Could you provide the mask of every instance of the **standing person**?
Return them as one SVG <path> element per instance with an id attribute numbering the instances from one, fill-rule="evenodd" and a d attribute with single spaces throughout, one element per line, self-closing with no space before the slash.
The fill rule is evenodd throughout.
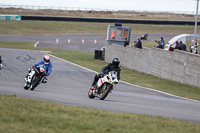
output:
<path id="1" fill-rule="evenodd" d="M 164 38 L 162 37 L 160 37 L 161 47 L 161 49 L 164 49 L 165 41 L 164 43 Z"/>
<path id="2" fill-rule="evenodd" d="M 115 39 L 115 31 L 113 29 L 111 33 L 110 39 Z"/>
<path id="3" fill-rule="evenodd" d="M 177 40 L 176 43 L 175 49 L 179 49 L 180 51 L 180 45 Z"/>
<path id="4" fill-rule="evenodd" d="M 198 43 L 196 38 L 195 40 L 195 54 L 199 53 L 198 52 Z"/>
<path id="5" fill-rule="evenodd" d="M 139 37 L 135 45 L 136 48 L 138 48 L 142 49 L 142 43 Z"/>
<path id="6" fill-rule="evenodd" d="M 158 47 L 158 42 L 159 41 L 155 40 L 155 45 L 154 43 L 153 47 Z"/>
<path id="7" fill-rule="evenodd" d="M 180 41 L 180 44 L 181 50 L 186 51 L 186 45 L 181 42 L 183 41 Z"/>
<path id="8" fill-rule="evenodd" d="M 198 52 L 198 44 L 197 40 L 194 41 L 193 39 L 190 47 L 190 52 L 193 53 L 197 54 Z"/>
<path id="9" fill-rule="evenodd" d="M 3 66 L 2 63 L 3 62 L 1 58 L 1 53 L 0 55 L 0 70 L 1 70 Z"/>
<path id="10" fill-rule="evenodd" d="M 194 48 L 194 40 L 192 40 L 190 48 L 190 52 L 192 53 Z"/>
<path id="11" fill-rule="evenodd" d="M 162 47 L 160 41 L 157 42 L 157 47 L 155 48 L 161 48 Z"/>

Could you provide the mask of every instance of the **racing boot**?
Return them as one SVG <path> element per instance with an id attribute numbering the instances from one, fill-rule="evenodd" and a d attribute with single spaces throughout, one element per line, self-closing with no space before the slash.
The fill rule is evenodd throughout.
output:
<path id="1" fill-rule="evenodd" d="M 41 83 L 47 83 L 48 80 L 47 77 L 43 77 Z"/>
<path id="2" fill-rule="evenodd" d="M 92 89 L 94 94 L 95 93 L 96 94 L 98 90 L 96 88 L 96 82 L 94 80 L 91 86 L 91 91 Z"/>

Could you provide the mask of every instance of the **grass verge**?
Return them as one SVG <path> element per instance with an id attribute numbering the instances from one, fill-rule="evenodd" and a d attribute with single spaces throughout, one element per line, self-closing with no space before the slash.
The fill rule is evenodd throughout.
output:
<path id="1" fill-rule="evenodd" d="M 109 132 L 117 133 L 115 132 L 124 133 L 136 132 L 139 133 L 149 132 L 158 133 L 195 133 L 200 132 L 200 124 L 191 123 L 177 120 L 173 120 L 161 117 L 154 117 L 146 115 L 140 115 L 129 113 L 116 113 L 93 109 L 89 109 L 84 107 L 79 107 L 44 101 L 39 100 L 35 100 L 27 98 L 21 98 L 14 96 L 0 95 L 0 106 L 1 110 L 0 117 L 0 132 L 16 132 L 25 133 L 29 132 L 33 133 L 38 132 L 46 132 L 50 133 L 57 132 L 62 133 L 66 132 L 79 133 L 111 133 Z"/>
<path id="2" fill-rule="evenodd" d="M 97 23 L 77 22 L 64 22 L 56 21 L 58 22 L 52 21 L 0 21 L 0 34 L 19 35 L 29 35 L 40 34 L 38 35 L 45 34 L 106 34 L 108 24 L 109 25 L 113 25 L 113 23 Z M 185 34 L 185 33 L 189 34 L 193 34 L 194 32 L 194 26 L 184 25 L 153 25 L 133 24 L 125 24 L 122 26 L 126 26 L 131 27 L 132 31 L 132 34 L 139 33 L 144 34 L 142 33 L 157 34 Z M 200 31 L 200 27 L 197 27 L 197 31 Z"/>
<path id="3" fill-rule="evenodd" d="M 193 99 L 198 100 L 200 100 L 200 88 L 188 85 L 183 84 L 176 82 L 159 78 L 151 75 L 146 74 L 123 68 L 122 69 L 121 76 L 121 80 L 137 85 L 150 88 L 157 90 L 163 91 L 169 93 L 176 95 Z M 69 50 L 52 49 L 42 48 L 34 48 L 34 44 L 33 43 L 19 42 L 0 42 L 0 48 L 10 48 L 29 49 L 50 51 L 52 52 L 51 54 L 63 59 L 64 59 L 77 64 L 93 70 L 99 72 L 100 72 L 101 68 L 106 65 L 106 62 L 99 60 L 94 60 L 94 55 L 93 57 L 92 52 L 75 51 Z M 75 53 L 76 54 L 71 54 L 71 53 Z"/>

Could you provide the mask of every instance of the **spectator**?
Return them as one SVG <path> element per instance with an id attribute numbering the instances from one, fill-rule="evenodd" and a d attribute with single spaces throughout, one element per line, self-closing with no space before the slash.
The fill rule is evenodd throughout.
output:
<path id="1" fill-rule="evenodd" d="M 164 49 L 165 41 L 164 43 L 164 38 L 162 37 L 160 37 L 161 47 L 159 48 Z"/>
<path id="2" fill-rule="evenodd" d="M 159 41 L 155 40 L 155 45 L 154 43 L 153 47 L 158 47 L 158 42 Z"/>
<path id="3" fill-rule="evenodd" d="M 194 40 L 192 40 L 190 48 L 190 52 L 192 53 L 194 46 Z"/>
<path id="4" fill-rule="evenodd" d="M 136 41 L 135 47 L 138 48 L 142 49 L 142 43 L 138 37 L 137 43 Z"/>
<path id="5" fill-rule="evenodd" d="M 129 40 L 128 42 L 126 37 L 124 43 L 124 47 L 126 47 L 128 44 L 129 46 Z"/>
<path id="6" fill-rule="evenodd" d="M 111 33 L 110 39 L 115 39 L 115 31 L 113 29 Z"/>
<path id="7" fill-rule="evenodd" d="M 193 39 L 190 47 L 190 52 L 193 53 L 197 54 L 198 52 L 198 44 L 197 40 L 194 41 Z"/>
<path id="8" fill-rule="evenodd" d="M 196 38 L 195 41 L 195 46 L 194 44 L 195 48 L 195 54 L 199 53 L 198 52 L 198 43 Z"/>
<path id="9" fill-rule="evenodd" d="M 186 51 L 186 45 L 181 42 L 183 41 L 180 41 L 180 46 L 181 50 Z"/>
<path id="10" fill-rule="evenodd" d="M 180 51 L 180 43 L 179 45 L 178 41 L 176 41 L 176 45 L 174 49 L 179 49 Z"/>
<path id="11" fill-rule="evenodd" d="M 157 47 L 155 48 L 161 48 L 162 47 L 160 41 L 157 41 Z"/>

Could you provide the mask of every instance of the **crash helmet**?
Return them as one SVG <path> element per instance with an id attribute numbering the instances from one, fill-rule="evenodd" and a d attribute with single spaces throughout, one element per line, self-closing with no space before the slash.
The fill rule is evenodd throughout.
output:
<path id="1" fill-rule="evenodd" d="M 49 64 L 50 60 L 50 57 L 48 55 L 44 55 L 43 60 L 45 64 Z"/>
<path id="2" fill-rule="evenodd" d="M 112 63 L 115 67 L 118 67 L 120 63 L 120 59 L 118 57 L 114 57 L 116 58 L 113 58 Z"/>
<path id="3" fill-rule="evenodd" d="M 163 40 L 163 37 L 160 37 L 161 40 Z"/>

